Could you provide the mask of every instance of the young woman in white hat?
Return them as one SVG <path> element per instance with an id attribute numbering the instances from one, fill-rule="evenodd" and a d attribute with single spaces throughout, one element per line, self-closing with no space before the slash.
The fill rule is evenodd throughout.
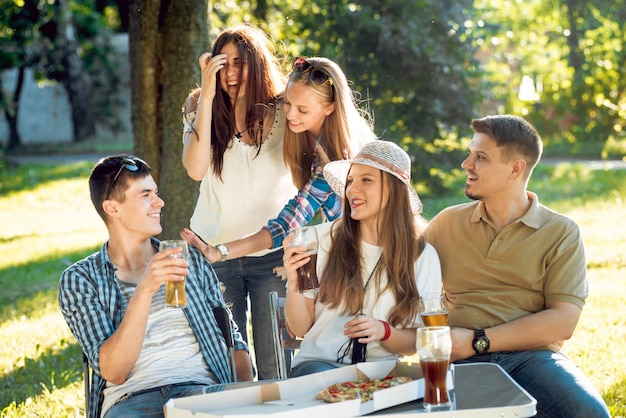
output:
<path id="1" fill-rule="evenodd" d="M 331 162 L 325 166 L 324 176 L 333 189 L 343 196 L 344 217 L 335 221 L 317 226 L 319 238 L 317 273 L 320 284 L 320 290 L 299 292 L 296 270 L 310 261 L 310 255 L 302 248 L 289 246 L 290 236 L 284 242 L 284 263 L 288 278 L 286 305 L 285 309 L 289 328 L 298 336 L 304 337 L 301 347 L 292 364 L 291 377 L 323 371 L 361 361 L 392 360 L 415 353 L 415 330 L 421 323 L 418 308 L 419 294 L 441 292 L 441 268 L 437 253 L 425 240 L 423 233 L 426 223 L 421 214 L 421 203 L 410 182 L 410 157 L 397 145 L 388 141 L 377 140 L 366 144 L 353 159 Z"/>

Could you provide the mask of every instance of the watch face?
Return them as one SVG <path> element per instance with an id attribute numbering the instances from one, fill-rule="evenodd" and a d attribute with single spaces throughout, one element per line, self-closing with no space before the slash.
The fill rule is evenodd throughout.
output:
<path id="1" fill-rule="evenodd" d="M 479 354 L 485 354 L 488 352 L 489 346 L 489 341 L 486 337 L 480 336 L 476 337 L 473 342 L 473 347 L 476 353 Z"/>

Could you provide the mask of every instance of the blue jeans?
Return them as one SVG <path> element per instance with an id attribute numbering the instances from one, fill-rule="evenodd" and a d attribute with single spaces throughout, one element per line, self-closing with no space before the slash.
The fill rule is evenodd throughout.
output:
<path id="1" fill-rule="evenodd" d="M 335 365 L 327 362 L 319 361 L 305 361 L 293 367 L 289 373 L 289 378 L 298 377 L 315 373 L 327 371 L 332 370 L 339 367 Z"/>
<path id="2" fill-rule="evenodd" d="M 161 386 L 156 388 L 144 390 L 128 394 L 123 397 L 108 410 L 104 417 L 107 418 L 164 418 L 164 406 L 168 399 L 202 394 L 207 385 L 190 382 Z"/>
<path id="3" fill-rule="evenodd" d="M 232 311 L 235 320 L 243 337 L 247 342 L 248 306 L 248 297 L 250 302 L 253 344 L 259 380 L 276 379 L 277 375 L 269 301 L 269 293 L 276 290 L 280 297 L 285 297 L 286 292 L 285 283 L 273 272 L 274 268 L 283 265 L 283 251 L 279 250 L 260 257 L 244 257 L 213 264 L 214 269 L 223 287 L 225 301 Z"/>
<path id="4" fill-rule="evenodd" d="M 522 387 L 537 400 L 537 417 L 590 418 L 601 418 L 610 416 L 607 406 L 602 397 L 576 365 L 566 356 L 561 353 L 556 353 L 546 350 L 536 350 L 519 352 L 499 352 L 491 354 L 473 356 L 467 359 L 455 362 L 459 364 L 471 362 L 489 362 L 498 364 Z"/>

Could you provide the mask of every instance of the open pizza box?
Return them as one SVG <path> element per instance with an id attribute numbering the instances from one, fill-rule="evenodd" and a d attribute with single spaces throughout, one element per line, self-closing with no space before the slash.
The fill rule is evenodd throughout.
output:
<path id="1" fill-rule="evenodd" d="M 393 361 L 362 363 L 325 372 L 269 383 L 260 382 L 253 384 L 216 385 L 217 392 L 169 400 L 165 406 L 165 418 L 240 418 L 263 417 L 281 418 L 294 417 L 302 418 L 335 417 L 351 417 L 364 415 L 375 411 L 422 398 L 424 394 L 424 380 L 418 363 L 411 364 Z M 317 392 L 331 385 L 347 381 L 381 378 L 387 376 L 410 376 L 412 381 L 398 386 L 373 392 L 373 400 L 363 403 L 358 399 L 333 403 L 329 403 L 316 399 Z M 452 372 L 448 372 L 448 390 L 453 388 Z"/>

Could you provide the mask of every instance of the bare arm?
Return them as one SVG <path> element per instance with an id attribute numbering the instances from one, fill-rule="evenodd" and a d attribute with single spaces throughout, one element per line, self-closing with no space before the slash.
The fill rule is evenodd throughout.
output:
<path id="1" fill-rule="evenodd" d="M 490 341 L 490 347 L 489 352 L 506 351 L 519 351 L 537 349 L 561 341 L 569 339 L 573 333 L 580 317 L 581 309 L 574 304 L 566 302 L 555 302 L 548 305 L 545 310 L 485 330 L 487 336 Z M 474 331 L 462 328 L 452 328 L 453 349 L 451 361 L 467 358 L 475 354 L 472 345 Z"/>
<path id="2" fill-rule="evenodd" d="M 268 249 L 272 247 L 272 239 L 271 235 L 267 229 L 261 228 L 260 230 L 253 234 L 237 240 L 229 242 L 225 244 L 228 248 L 229 252 L 227 259 L 233 259 L 248 255 L 263 250 Z M 220 252 L 213 248 L 213 251 Z"/>
<path id="3" fill-rule="evenodd" d="M 315 300 L 307 297 L 299 293 L 298 288 L 297 269 L 310 261 L 310 256 L 305 252 L 303 247 L 289 247 L 289 243 L 294 236 L 290 235 L 285 240 L 283 244 L 285 251 L 284 255 L 285 265 L 285 271 L 287 275 L 288 284 L 287 285 L 285 307 L 285 315 L 289 328 L 296 336 L 301 337 L 310 329 L 314 322 L 314 312 Z"/>
<path id="4" fill-rule="evenodd" d="M 233 259 L 249 255 L 262 250 L 271 248 L 272 244 L 272 239 L 271 235 L 267 229 L 263 228 L 253 234 L 237 240 L 225 243 L 229 251 L 227 260 Z M 194 232 L 187 228 L 180 232 L 181 237 L 190 244 L 201 250 L 204 255 L 211 263 L 215 263 L 221 261 L 222 254 L 213 246 L 206 243 L 197 236 Z"/>
<path id="5" fill-rule="evenodd" d="M 119 327 L 102 345 L 99 353 L 100 371 L 103 378 L 115 384 L 120 384 L 126 381 L 129 374 L 136 362 L 141 350 L 146 329 L 147 321 L 153 296 L 165 281 L 179 280 L 189 274 L 186 261 L 179 258 L 167 258 L 167 256 L 181 250 L 173 248 L 158 253 L 153 256 L 129 303 L 125 314 Z"/>
<path id="6" fill-rule="evenodd" d="M 212 58 L 210 53 L 204 53 L 199 59 L 202 78 L 201 93 L 189 96 L 186 103 L 187 112 L 197 111 L 193 125 L 194 131 L 183 133 L 183 143 L 182 162 L 189 176 L 196 181 L 200 181 L 209 169 L 211 162 L 211 139 L 212 105 L 217 90 L 217 73 L 223 68 L 226 61 L 226 54 L 219 54 Z"/>

